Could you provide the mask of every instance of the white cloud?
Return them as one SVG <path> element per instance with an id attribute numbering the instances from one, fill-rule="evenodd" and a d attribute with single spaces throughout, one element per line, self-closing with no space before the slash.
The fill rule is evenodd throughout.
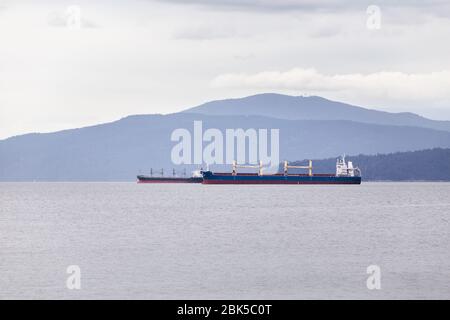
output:
<path id="1" fill-rule="evenodd" d="M 260 10 L 272 12 L 283 11 L 316 11 L 339 12 L 351 10 L 361 10 L 371 4 L 384 7 L 411 8 L 421 8 L 431 13 L 438 15 L 450 15 L 448 0 L 399 0 L 395 1 L 389 0 L 378 0 L 372 3 L 368 2 L 364 3 L 359 0 L 271 0 L 181 0 L 158 0 L 160 1 L 177 3 L 182 4 L 191 4 L 214 8 L 222 9 L 226 8 L 240 10 L 244 9 L 249 10 Z"/>
<path id="2" fill-rule="evenodd" d="M 189 26 L 186 26 L 175 32 L 174 37 L 175 39 L 192 40 L 206 40 L 223 39 L 230 38 L 238 36 L 238 32 L 233 28 L 214 28 L 209 25 L 204 24 L 194 25 L 190 24 Z"/>
<path id="3" fill-rule="evenodd" d="M 364 6 L 343 5 L 343 10 L 290 10 L 288 6 L 296 1 L 246 1 L 248 10 L 236 10 L 217 5 L 212 9 L 175 3 L 136 0 L 122 1 L 79 0 L 70 3 L 53 0 L 32 1 L 26 0 L 0 1 L 0 38 L 2 42 L 0 53 L 0 138 L 35 131 L 44 132 L 110 121 L 135 113 L 172 113 L 210 100 L 249 95 L 270 90 L 288 94 L 315 93 L 330 98 L 369 107 L 385 106 L 387 111 L 412 111 L 439 119 L 450 119 L 450 100 L 443 87 L 448 87 L 446 70 L 450 70 L 450 41 L 449 19 L 433 14 L 437 7 L 421 4 L 392 9 L 382 4 L 382 27 L 374 33 L 366 28 L 367 13 Z M 250 78 L 265 70 L 277 70 L 267 89 L 262 81 L 240 87 L 231 84 L 208 87 L 216 75 L 235 74 Z M 79 5 L 82 15 L 82 27 L 77 30 L 58 26 L 67 26 L 67 6 L 71 4 Z M 303 71 L 303 91 L 294 80 L 276 80 L 288 78 L 291 69 L 297 66 L 306 66 L 316 69 L 308 75 Z M 263 5 L 264 9 L 252 9 L 254 3 Z M 205 1 L 204 5 L 213 6 L 213 1 Z M 384 73 L 380 70 L 399 71 Z M 233 1 L 238 6 L 242 1 Z M 283 6 L 274 8 L 269 5 Z"/>
<path id="4" fill-rule="evenodd" d="M 57 27 L 70 27 L 71 21 L 71 15 L 75 14 L 71 12 L 70 8 L 78 8 L 75 6 L 69 6 L 64 10 L 54 11 L 50 13 L 47 18 L 47 21 L 50 26 Z M 79 9 L 79 22 L 81 28 L 94 28 L 99 27 L 94 22 L 87 18 L 82 15 L 81 9 Z"/>
<path id="5" fill-rule="evenodd" d="M 395 100 L 415 103 L 442 100 L 450 100 L 450 71 L 446 70 L 426 73 L 409 73 L 387 71 L 364 74 L 357 73 L 341 74 L 323 74 L 312 68 L 307 69 L 295 68 L 284 72 L 276 71 L 269 71 L 250 74 L 244 73 L 218 75 L 212 82 L 213 87 L 261 89 L 270 91 L 277 90 L 295 90 L 301 92 L 307 92 L 311 94 L 344 94 L 382 100 Z"/>

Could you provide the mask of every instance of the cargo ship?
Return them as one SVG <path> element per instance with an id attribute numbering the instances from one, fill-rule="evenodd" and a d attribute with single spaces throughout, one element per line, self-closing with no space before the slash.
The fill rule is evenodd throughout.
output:
<path id="1" fill-rule="evenodd" d="M 138 183 L 202 183 L 203 179 L 201 171 L 194 171 L 191 177 L 186 177 L 185 175 L 181 177 L 175 175 L 175 170 L 172 176 L 164 176 L 163 170 L 161 170 L 161 174 L 157 176 L 153 175 L 153 171 L 150 175 L 137 175 Z"/>
<path id="2" fill-rule="evenodd" d="M 311 159 L 308 166 L 290 166 L 286 160 L 284 163 L 284 172 L 275 174 L 263 174 L 263 166 L 261 162 L 258 166 L 254 165 L 238 165 L 233 161 L 233 168 L 231 173 L 214 173 L 211 171 L 202 171 L 203 179 L 203 184 L 294 184 L 298 185 L 303 184 L 332 184 L 339 185 L 343 184 L 350 185 L 350 184 L 357 185 L 361 184 L 361 171 L 356 166 L 355 168 L 350 160 L 347 164 L 344 156 L 336 160 L 336 172 L 332 174 L 314 174 Z M 238 173 L 236 168 L 259 168 L 259 173 Z M 293 174 L 289 173 L 289 169 L 308 169 L 308 174 Z"/>

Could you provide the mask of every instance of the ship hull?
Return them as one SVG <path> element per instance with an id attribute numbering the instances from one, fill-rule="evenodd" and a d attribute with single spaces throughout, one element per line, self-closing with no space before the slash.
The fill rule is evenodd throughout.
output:
<path id="1" fill-rule="evenodd" d="M 147 183 L 151 184 L 151 183 L 155 184 L 162 183 L 170 183 L 168 184 L 175 183 L 202 183 L 203 179 L 202 177 L 192 177 L 188 178 L 176 177 L 162 177 L 142 176 L 137 176 L 138 182 L 139 183 Z"/>
<path id="2" fill-rule="evenodd" d="M 315 175 L 311 176 L 305 175 L 288 175 L 286 176 L 282 174 L 267 175 L 247 174 L 240 174 L 234 175 L 208 172 L 204 172 L 203 177 L 203 184 L 277 184 L 300 185 L 355 185 L 361 184 L 361 177 L 349 177 L 330 175 Z"/>

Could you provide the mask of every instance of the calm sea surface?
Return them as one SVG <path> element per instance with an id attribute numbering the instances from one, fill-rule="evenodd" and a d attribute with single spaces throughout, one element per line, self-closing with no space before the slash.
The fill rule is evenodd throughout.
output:
<path id="1" fill-rule="evenodd" d="M 0 183 L 0 299 L 21 298 L 32 299 L 127 298 L 150 299 L 232 299 L 371 298 L 427 298 L 450 299 L 450 183 L 365 183 L 360 186 L 214 186 L 192 185 L 140 185 L 133 183 Z M 381 290 L 368 290 L 366 286 L 368 265 L 378 265 L 381 269 Z M 81 290 L 69 290 L 66 286 L 68 265 L 78 265 L 81 270 Z"/>

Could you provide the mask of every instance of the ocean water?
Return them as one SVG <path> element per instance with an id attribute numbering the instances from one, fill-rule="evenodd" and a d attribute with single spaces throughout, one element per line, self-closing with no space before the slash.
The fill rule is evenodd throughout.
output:
<path id="1" fill-rule="evenodd" d="M 360 186 L 214 186 L 192 185 L 140 185 L 133 183 L 0 183 L 0 299 L 282 299 L 432 299 L 450 299 L 450 183 L 365 183 Z M 381 290 L 369 290 L 366 285 L 368 265 L 378 265 L 381 271 Z M 69 290 L 66 285 L 69 265 L 78 265 L 81 271 L 81 289 Z"/>

